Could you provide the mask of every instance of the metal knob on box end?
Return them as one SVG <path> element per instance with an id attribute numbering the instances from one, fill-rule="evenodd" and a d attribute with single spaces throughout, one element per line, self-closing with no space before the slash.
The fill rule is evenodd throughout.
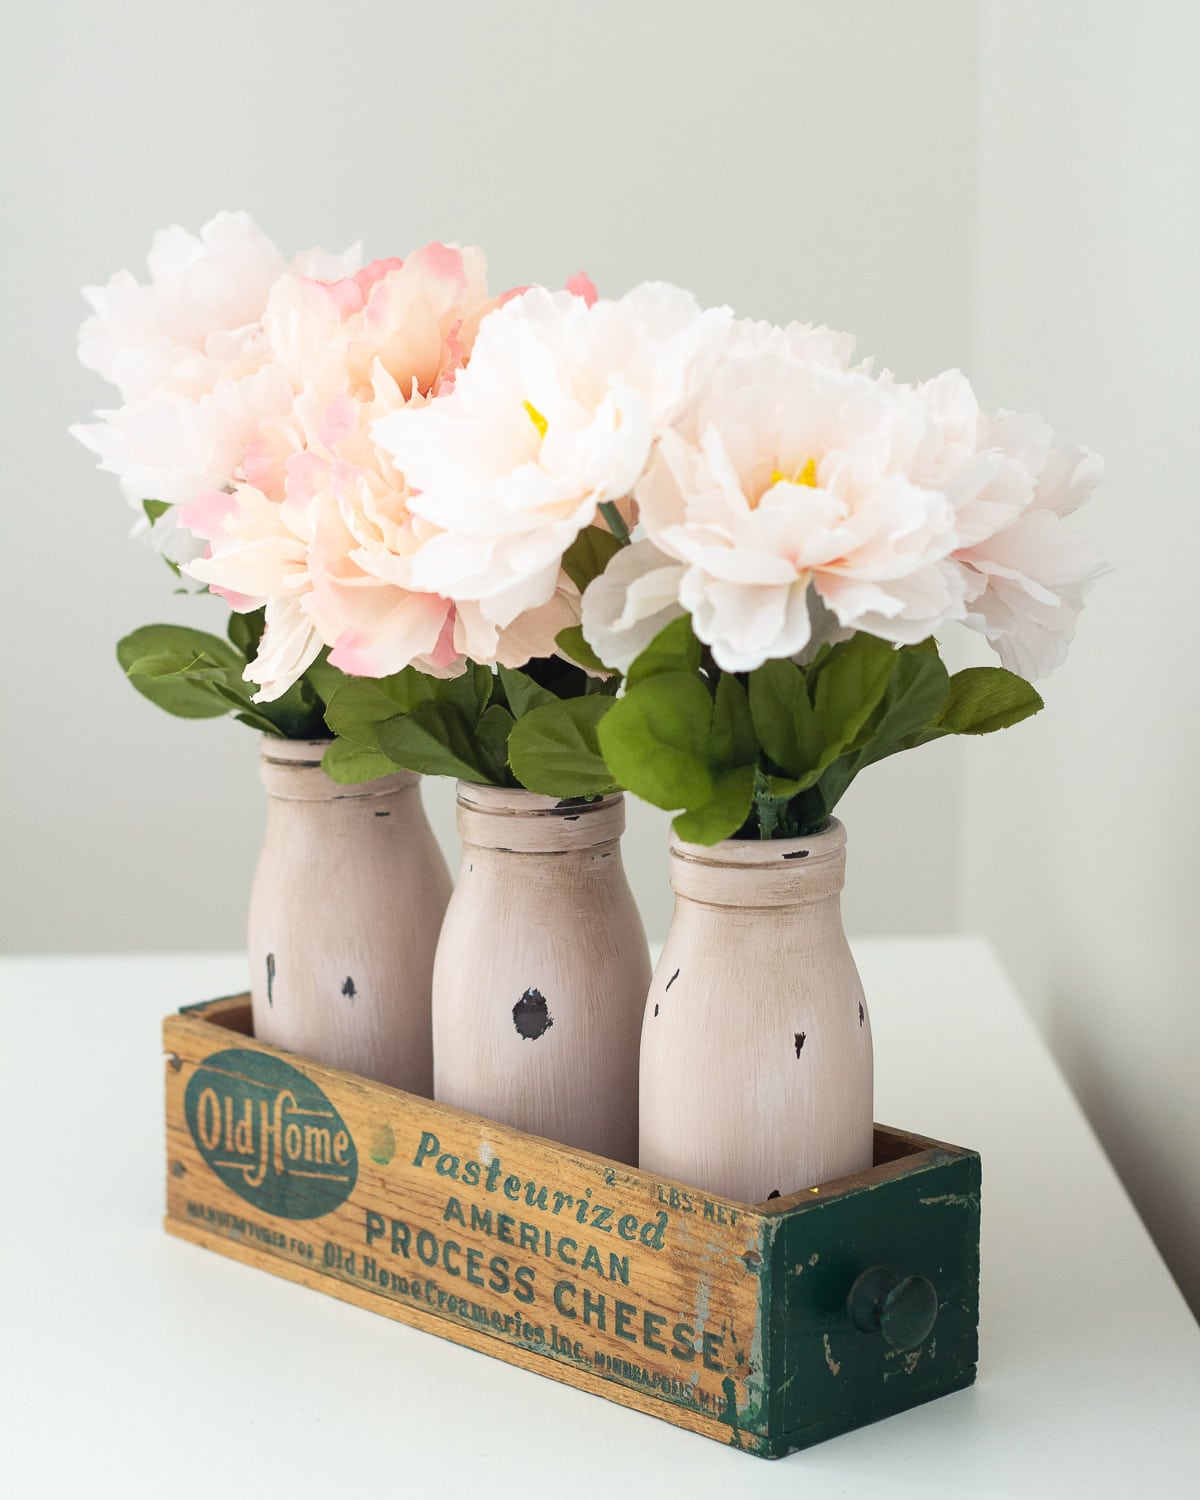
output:
<path id="1" fill-rule="evenodd" d="M 924 1342 L 933 1328 L 938 1312 L 938 1299 L 935 1287 L 927 1278 L 917 1275 L 901 1277 L 882 1265 L 865 1270 L 854 1282 L 847 1299 L 847 1312 L 852 1326 L 864 1332 L 880 1333 L 891 1348 L 900 1351 L 914 1349 Z"/>

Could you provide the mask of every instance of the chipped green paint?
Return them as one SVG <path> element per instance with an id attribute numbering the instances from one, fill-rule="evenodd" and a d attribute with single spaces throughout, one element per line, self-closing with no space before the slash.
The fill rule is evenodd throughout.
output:
<path id="1" fill-rule="evenodd" d="M 778 1292 L 769 1304 L 766 1387 L 770 1395 L 763 1455 L 780 1456 L 972 1384 L 977 1360 L 980 1163 L 975 1154 L 932 1150 L 905 1172 L 797 1205 L 767 1223 L 766 1248 Z M 850 1322 L 846 1295 L 861 1274 L 872 1266 L 887 1266 L 900 1277 L 923 1276 L 934 1284 L 939 1310 L 929 1337 L 916 1349 L 890 1349 L 882 1333 L 861 1331 Z"/>

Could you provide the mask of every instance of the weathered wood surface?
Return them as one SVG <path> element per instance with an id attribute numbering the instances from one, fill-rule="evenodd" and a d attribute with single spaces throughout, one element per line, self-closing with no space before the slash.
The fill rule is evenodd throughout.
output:
<path id="1" fill-rule="evenodd" d="M 898 1132 L 877 1132 L 876 1166 L 851 1178 L 757 1207 L 742 1206 L 255 1043 L 246 996 L 194 1008 L 165 1020 L 168 1228 L 174 1234 L 410 1324 L 765 1456 L 775 1456 L 966 1384 L 974 1374 L 978 1227 L 978 1157 Z M 927 1345 L 898 1357 L 878 1334 L 860 1333 L 846 1320 L 846 1293 L 860 1271 L 878 1262 L 940 1281 L 938 1323 Z"/>

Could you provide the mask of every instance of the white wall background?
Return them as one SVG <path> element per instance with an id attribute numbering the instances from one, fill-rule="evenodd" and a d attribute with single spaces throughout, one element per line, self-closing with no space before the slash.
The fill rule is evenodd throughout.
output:
<path id="1" fill-rule="evenodd" d="M 1063 434 L 1107 453 L 1114 481 L 1084 520 L 1121 571 L 1098 588 L 1042 721 L 968 747 L 938 745 L 874 768 L 843 805 L 852 840 L 847 923 L 856 932 L 920 932 L 970 925 L 994 935 L 1177 1274 L 1200 1303 L 1197 1192 L 1196 805 L 1190 772 L 1198 726 L 1184 559 L 1197 544 L 1197 186 L 1196 17 L 1185 3 L 1060 0 L 775 0 L 659 6 L 628 0 L 459 0 L 451 7 L 401 0 L 208 0 L 128 0 L 119 8 L 66 0 L 22 14 L 4 52 L 3 264 L 9 322 L 2 413 L 6 472 L 3 623 L 9 642 L 2 790 L 6 849 L 0 947 L 21 951 L 237 946 L 263 816 L 251 733 L 231 723 L 163 717 L 122 683 L 111 649 L 121 633 L 156 618 L 222 625 L 213 601 L 174 598 L 162 565 L 128 540 L 125 502 L 64 431 L 110 394 L 73 361 L 81 285 L 140 262 L 154 228 L 175 221 L 194 228 L 220 207 L 248 207 L 284 249 L 363 238 L 369 254 L 401 253 L 433 237 L 483 244 L 497 285 L 561 279 L 581 266 L 610 294 L 657 275 L 755 316 L 828 320 L 908 378 L 963 364 L 992 405 L 1039 406 Z M 663 815 L 633 809 L 626 862 L 652 932 L 669 920 Z M 450 789 L 435 785 L 426 799 L 449 850 L 454 842 Z"/>
<path id="2" fill-rule="evenodd" d="M 1072 657 L 1046 686 L 1047 711 L 1019 734 L 1000 737 L 990 761 L 966 758 L 962 826 L 964 923 L 992 935 L 1138 1207 L 1196 1309 L 1200 1309 L 1200 863 L 1200 708 L 1195 576 L 1200 539 L 1200 9 L 1189 1 L 1097 7 L 1093 0 L 997 0 L 983 7 L 976 368 L 985 401 L 1027 402 L 1106 455 L 1110 481 L 1081 518 L 1117 571 L 1093 591 Z"/>

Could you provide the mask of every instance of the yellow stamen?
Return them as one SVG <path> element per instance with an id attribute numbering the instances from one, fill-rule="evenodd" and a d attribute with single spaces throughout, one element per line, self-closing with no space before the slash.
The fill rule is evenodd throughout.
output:
<path id="1" fill-rule="evenodd" d="M 525 401 L 523 405 L 533 425 L 538 432 L 539 438 L 544 439 L 548 428 L 548 422 L 545 416 L 529 401 Z"/>
<path id="2" fill-rule="evenodd" d="M 771 485 L 785 482 L 815 488 L 817 484 L 817 471 L 816 460 L 810 457 L 796 473 L 789 475 L 778 469 L 773 469 L 771 475 Z"/>

